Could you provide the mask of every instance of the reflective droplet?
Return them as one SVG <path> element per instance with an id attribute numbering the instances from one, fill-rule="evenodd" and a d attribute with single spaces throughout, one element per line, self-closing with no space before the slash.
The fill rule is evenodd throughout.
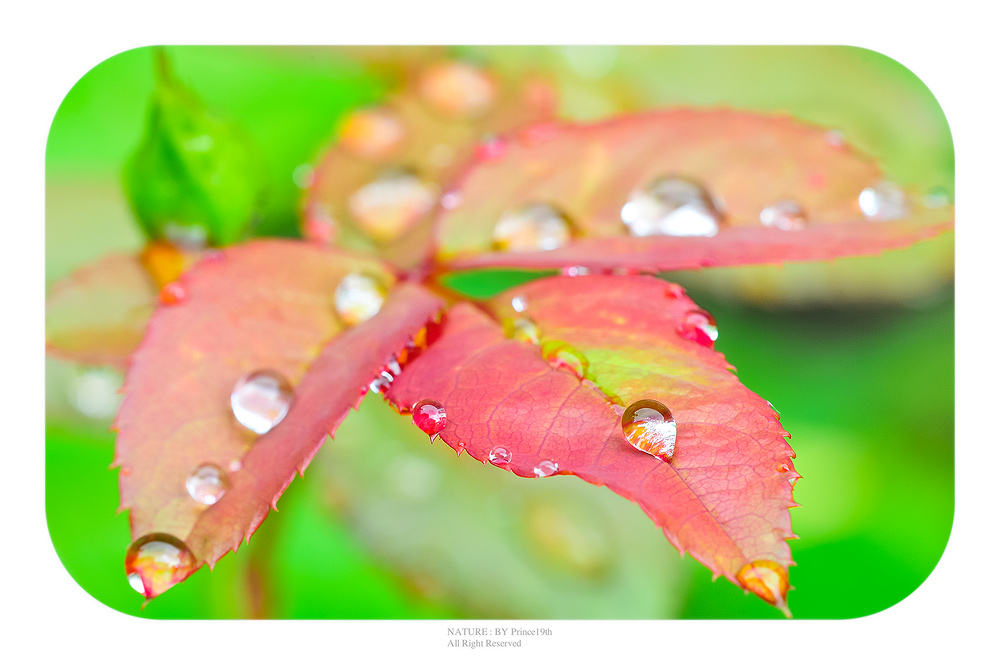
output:
<path id="1" fill-rule="evenodd" d="M 144 535 L 132 543 L 127 552 L 125 560 L 125 569 L 130 586 L 148 599 L 157 596 L 176 584 L 182 581 L 193 572 L 195 565 L 194 556 L 182 541 L 171 535 L 160 533 Z"/>
<path id="2" fill-rule="evenodd" d="M 676 438 L 676 424 L 670 410 L 664 405 L 656 400 L 644 399 L 631 404 L 622 414 L 621 423 L 624 435 L 633 447 L 668 462 L 672 460 Z"/>
<path id="3" fill-rule="evenodd" d="M 631 235 L 641 237 L 657 235 L 684 236 L 714 236 L 719 230 L 723 217 L 716 201 L 700 186 L 690 181 L 679 178 L 659 178 L 644 188 L 633 192 L 621 211 L 621 217 Z"/>
<path id="4" fill-rule="evenodd" d="M 791 467 L 787 464 L 783 463 L 778 465 L 777 470 L 780 473 L 785 473 L 789 472 Z"/>
<path id="5" fill-rule="evenodd" d="M 405 128 L 394 112 L 385 108 L 369 108 L 353 112 L 346 120 L 341 129 L 339 145 L 350 154 L 370 160 L 379 160 L 387 158 L 394 154 L 401 144 L 405 134 Z"/>
<path id="6" fill-rule="evenodd" d="M 925 207 L 932 208 L 938 208 L 948 206 L 951 202 L 951 198 L 948 192 L 948 190 L 942 187 L 932 187 L 923 198 L 923 203 Z"/>
<path id="7" fill-rule="evenodd" d="M 159 294 L 159 300 L 162 304 L 170 306 L 179 304 L 185 301 L 187 297 L 187 291 L 183 285 L 175 281 L 164 285 Z"/>
<path id="8" fill-rule="evenodd" d="M 196 501 L 205 505 L 213 505 L 224 495 L 228 488 L 228 478 L 225 472 L 217 466 L 209 463 L 201 465 L 190 474 L 186 481 L 186 488 L 190 496 Z"/>
<path id="9" fill-rule="evenodd" d="M 233 459 L 229 464 L 229 468 L 230 472 L 237 472 L 242 469 L 242 461 L 238 459 Z"/>
<path id="10" fill-rule="evenodd" d="M 561 270 L 561 274 L 565 276 L 573 277 L 587 275 L 591 272 L 588 268 L 581 266 L 569 266 L 571 267 L 566 267 Z"/>
<path id="11" fill-rule="evenodd" d="M 507 448 L 500 446 L 496 446 L 490 450 L 488 457 L 491 463 L 498 466 L 509 464 L 512 458 L 512 454 Z"/>
<path id="12" fill-rule="evenodd" d="M 373 277 L 360 273 L 348 273 L 337 287 L 334 298 L 334 308 L 339 319 L 346 325 L 353 326 L 368 320 L 377 314 L 384 302 L 387 294 L 383 285 Z"/>
<path id="13" fill-rule="evenodd" d="M 413 422 L 418 428 L 433 439 L 436 435 L 444 429 L 447 423 L 447 419 L 445 409 L 439 402 L 429 399 L 423 399 L 414 404 L 411 409 Z"/>
<path id="14" fill-rule="evenodd" d="M 557 463 L 546 460 L 539 463 L 533 470 L 535 477 L 541 478 L 550 476 L 558 472 L 559 467 Z"/>
<path id="15" fill-rule="evenodd" d="M 666 287 L 665 293 L 668 298 L 678 299 L 682 298 L 685 294 L 683 287 L 672 283 L 668 283 Z"/>
<path id="16" fill-rule="evenodd" d="M 461 201 L 461 193 L 454 191 L 448 192 L 443 195 L 440 202 L 443 208 L 450 210 L 457 208 Z"/>
<path id="17" fill-rule="evenodd" d="M 544 251 L 556 249 L 565 245 L 571 240 L 572 230 L 570 222 L 564 215 L 548 204 L 530 204 L 516 210 L 505 212 L 494 227 L 492 237 L 494 248 L 501 251 L 521 252 L 532 251 Z"/>
<path id="18" fill-rule="evenodd" d="M 512 307 L 516 312 L 521 313 L 525 312 L 527 308 L 527 300 L 525 296 L 520 295 L 512 297 L 511 303 Z"/>
<path id="19" fill-rule="evenodd" d="M 718 331 L 714 317 L 707 311 L 699 309 L 687 313 L 677 327 L 677 332 L 681 337 L 695 342 L 703 346 L 711 348 L 718 337 Z"/>
<path id="20" fill-rule="evenodd" d="M 762 210 L 759 217 L 761 223 L 765 226 L 787 231 L 797 231 L 805 228 L 807 221 L 804 211 L 795 201 L 787 200 L 782 200 Z"/>
<path id="21" fill-rule="evenodd" d="M 741 585 L 767 602 L 779 608 L 787 617 L 791 616 L 786 601 L 789 588 L 788 574 L 785 568 L 773 561 L 763 560 L 758 560 L 744 566 L 737 575 L 737 580 Z"/>
<path id="22" fill-rule="evenodd" d="M 503 322 L 505 333 L 508 338 L 537 345 L 540 339 L 538 327 L 529 319 L 525 317 L 517 317 L 519 318 L 505 319 Z"/>
<path id="23" fill-rule="evenodd" d="M 382 394 L 390 388 L 394 378 L 390 372 L 386 371 L 382 371 L 379 376 L 372 380 L 369 385 L 369 389 L 376 394 Z"/>
<path id="24" fill-rule="evenodd" d="M 864 189 L 858 199 L 860 207 L 865 216 L 874 221 L 887 221 L 904 218 L 908 213 L 908 209 L 905 192 L 895 184 L 888 182 L 882 182 L 875 186 Z"/>
<path id="25" fill-rule="evenodd" d="M 540 351 L 543 357 L 554 369 L 566 369 L 573 373 L 576 377 L 582 380 L 586 375 L 589 367 L 589 363 L 585 356 L 566 342 L 555 340 L 548 340 L 541 344 Z"/>
<path id="26" fill-rule="evenodd" d="M 245 375 L 238 380 L 231 394 L 231 408 L 238 422 L 248 429 L 258 434 L 265 434 L 280 422 L 286 415 L 293 399 L 293 391 L 287 380 L 276 372 L 269 370 L 260 370 Z"/>
<path id="27" fill-rule="evenodd" d="M 491 107 L 496 95 L 496 86 L 491 78 L 483 71 L 470 63 L 456 61 L 440 63 L 429 68 L 421 77 L 419 84 L 419 90 L 423 100 L 436 110 L 448 116 L 470 118 L 482 115 Z"/>
<path id="28" fill-rule="evenodd" d="M 434 207 L 438 197 L 438 189 L 411 172 L 392 172 L 381 177 L 360 188 L 349 197 L 348 205 L 353 221 L 363 232 L 376 241 L 387 242 L 394 240 L 416 225 Z"/>

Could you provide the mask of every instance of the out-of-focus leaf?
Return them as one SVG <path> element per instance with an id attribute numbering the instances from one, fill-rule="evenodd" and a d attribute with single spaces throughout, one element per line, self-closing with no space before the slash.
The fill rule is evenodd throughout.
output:
<path id="1" fill-rule="evenodd" d="M 543 268 L 575 266 L 663 271 L 715 266 L 832 259 L 844 256 L 871 255 L 937 235 L 953 227 L 951 206 L 930 208 L 911 200 L 905 215 L 888 221 L 867 221 L 858 202 L 862 190 L 880 184 L 881 173 L 873 161 L 844 145 L 840 137 L 785 117 L 721 110 L 680 110 L 641 113 L 591 125 L 556 125 L 530 128 L 508 142 L 504 158 L 474 165 L 454 185 L 461 201 L 451 209 L 440 209 L 436 219 L 437 258 L 451 268 L 501 266 Z M 722 215 L 718 231 L 712 236 L 632 235 L 623 220 L 623 208 L 633 196 L 660 178 L 679 178 L 702 186 Z M 568 234 L 544 247 L 522 247 L 517 251 L 499 251 L 494 231 L 504 214 L 534 204 L 550 205 L 569 221 Z M 805 217 L 803 228 L 794 231 L 765 226 L 761 220 L 762 211 L 785 201 L 796 203 Z"/>
<path id="2" fill-rule="evenodd" d="M 157 82 L 150 108 L 145 134 L 139 147 L 129 160 L 124 171 L 125 190 L 137 218 L 150 239 L 166 238 L 177 244 L 192 246 L 231 244 L 240 240 L 260 208 L 264 175 L 260 153 L 242 130 L 205 107 L 196 94 L 181 83 L 172 72 L 164 52 L 159 51 L 157 61 Z"/>
<path id="3" fill-rule="evenodd" d="M 534 344 L 505 338 L 502 327 L 468 305 L 456 305 L 447 315 L 439 340 L 406 366 L 386 396 L 401 409 L 427 398 L 443 404 L 448 422 L 440 437 L 457 450 L 465 450 L 482 462 L 504 459 L 499 447 L 507 448 L 511 461 L 503 466 L 521 477 L 545 476 L 547 462 L 557 465 L 556 473 L 575 475 L 636 501 L 681 552 L 687 551 L 713 571 L 786 610 L 787 566 L 793 562 L 785 539 L 792 537 L 788 508 L 793 505 L 790 481 L 796 478 L 784 432 L 768 404 L 737 381 L 722 355 L 678 334 L 677 329 L 697 306 L 676 287 L 653 277 L 553 277 L 507 292 L 505 318 L 516 316 L 533 325 L 539 342 L 565 343 L 582 363 L 573 372 L 559 362 L 547 362 Z M 626 440 L 620 424 L 622 408 L 643 398 L 666 403 L 677 423 L 676 449 L 670 463 L 634 449 Z M 508 306 L 513 297 L 521 298 L 516 309 Z M 508 330 L 525 330 L 518 325 L 507 325 Z M 766 578 L 764 589 L 757 578 Z"/>
<path id="4" fill-rule="evenodd" d="M 183 541 L 191 552 L 191 564 L 172 580 L 174 584 L 205 562 L 212 564 L 255 530 L 297 470 L 302 472 L 321 442 L 360 399 L 362 387 L 375 376 L 391 354 L 403 349 L 439 307 L 439 301 L 417 286 L 401 287 L 374 317 L 346 331 L 334 311 L 334 292 L 347 274 L 362 272 L 389 286 L 394 277 L 377 261 L 291 241 L 259 241 L 225 250 L 193 267 L 177 281 L 184 295 L 177 304 L 157 309 L 142 343 L 133 356 L 125 384 L 125 399 L 117 419 L 116 465 L 120 466 L 121 507 L 129 510 L 133 536 L 138 539 L 149 534 L 167 534 Z M 295 398 L 285 418 L 260 437 L 236 422 L 229 398 L 240 377 L 262 369 L 280 373 L 294 388 Z M 229 487 L 213 505 L 194 501 L 185 485 L 192 471 L 208 463 L 221 471 L 223 487 Z"/>

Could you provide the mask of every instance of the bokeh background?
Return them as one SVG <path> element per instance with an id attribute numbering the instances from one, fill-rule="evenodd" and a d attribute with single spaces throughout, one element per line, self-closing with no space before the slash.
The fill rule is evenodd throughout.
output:
<path id="1" fill-rule="evenodd" d="M 598 618 L 602 619 L 777 618 L 780 613 L 675 551 L 635 504 L 567 476 L 531 482 L 428 443 L 425 436 L 371 395 L 343 424 L 247 545 L 146 606 L 125 581 L 123 558 L 130 539 L 126 514 L 117 514 L 117 472 L 109 470 L 115 439 L 109 428 L 118 399 L 119 373 L 50 359 L 46 363 L 46 510 L 53 546 L 69 572 L 95 599 L 123 612 L 150 618 Z M 953 238 L 949 236 L 876 258 L 846 259 L 831 264 L 722 269 L 669 274 L 717 317 L 720 333 L 717 346 L 738 369 L 742 381 L 780 410 L 802 475 L 795 492 L 792 586 L 788 601 L 796 618 L 847 618 L 872 614 L 903 600 L 931 573 L 947 543 L 954 507 L 954 345 Z M 560 93 L 562 117 L 584 121 L 655 106 L 722 106 L 783 113 L 842 132 L 846 140 L 879 160 L 888 178 L 930 196 L 953 196 L 954 158 L 948 125 L 931 92 L 904 66 L 869 50 L 844 47 L 574 47 L 330 48 L 308 47 L 168 47 L 177 75 L 214 108 L 241 124 L 262 149 L 270 195 L 257 234 L 296 236 L 303 175 L 333 137 L 339 119 L 352 108 L 384 97 L 407 68 L 448 56 L 464 57 L 510 73 L 541 70 L 552 77 Z M 121 167 L 140 139 L 153 86 L 153 51 L 147 48 L 124 52 L 97 65 L 69 91 L 53 122 L 46 155 L 46 282 L 111 251 L 139 251 L 145 242 L 121 191 Z M 452 284 L 474 296 L 488 296 L 533 275 L 505 272 L 454 277 Z"/>

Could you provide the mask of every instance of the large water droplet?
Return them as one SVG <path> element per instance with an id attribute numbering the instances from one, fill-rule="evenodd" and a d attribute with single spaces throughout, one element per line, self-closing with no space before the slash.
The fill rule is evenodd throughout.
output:
<path id="1" fill-rule="evenodd" d="M 887 221 L 904 218 L 908 213 L 908 209 L 905 192 L 898 186 L 889 182 L 882 182 L 875 186 L 864 189 L 860 195 L 858 200 L 862 211 L 866 217 L 874 221 Z"/>
<path id="2" fill-rule="evenodd" d="M 512 454 L 510 450 L 502 446 L 496 446 L 491 449 L 488 455 L 488 458 L 491 463 L 498 466 L 509 464 L 512 458 Z"/>
<path id="3" fill-rule="evenodd" d="M 676 438 L 676 424 L 670 410 L 664 405 L 656 400 L 644 399 L 631 404 L 622 414 L 621 423 L 624 435 L 630 444 L 637 449 L 666 461 L 670 462 L 673 456 Z"/>
<path id="4" fill-rule="evenodd" d="M 550 476 L 558 472 L 559 468 L 557 463 L 547 460 L 543 460 L 533 469 L 535 477 L 541 478 Z"/>
<path id="5" fill-rule="evenodd" d="M 372 160 L 380 160 L 391 156 L 401 144 L 405 134 L 405 128 L 394 112 L 386 108 L 371 108 L 355 111 L 349 116 L 341 129 L 339 145 L 349 153 L 356 156 Z"/>
<path id="6" fill-rule="evenodd" d="M 479 68 L 467 62 L 456 61 L 441 63 L 429 68 L 421 77 L 419 84 L 420 93 L 425 102 L 438 111 L 448 116 L 470 118 L 482 115 L 491 107 L 496 95 L 496 86 L 489 76 Z"/>
<path id="7" fill-rule="evenodd" d="M 360 273 L 349 273 L 342 280 L 336 290 L 334 298 L 334 307 L 338 317 L 345 325 L 353 326 L 366 321 L 376 315 L 385 301 L 386 293 L 385 289 L 381 283 L 373 277 Z"/>
<path id="8" fill-rule="evenodd" d="M 658 178 L 644 188 L 633 192 L 621 211 L 621 217 L 631 235 L 640 237 L 658 235 L 683 236 L 715 236 L 723 220 L 719 207 L 706 190 L 697 184 L 682 178 Z"/>
<path id="9" fill-rule="evenodd" d="M 224 495 L 228 488 L 228 478 L 225 472 L 214 464 L 207 463 L 197 467 L 188 477 L 186 481 L 186 488 L 190 496 L 196 501 L 205 505 L 213 505 Z"/>
<path id="10" fill-rule="evenodd" d="M 447 421 L 446 413 L 442 404 L 434 400 L 428 399 L 423 399 L 414 404 L 411 409 L 413 422 L 416 426 L 433 439 L 446 427 Z"/>
<path id="11" fill-rule="evenodd" d="M 786 601 L 789 588 L 788 575 L 786 569 L 776 562 L 767 560 L 757 560 L 744 566 L 737 575 L 737 580 L 741 585 L 767 602 L 779 608 L 787 617 L 791 616 Z"/>
<path id="12" fill-rule="evenodd" d="M 681 337 L 695 342 L 703 346 L 711 348 L 718 337 L 718 331 L 714 317 L 707 311 L 699 309 L 687 313 L 676 328 L 677 332 Z"/>
<path id="13" fill-rule="evenodd" d="M 543 357 L 554 369 L 566 369 L 573 373 L 576 377 L 582 380 L 586 375 L 589 367 L 589 363 L 585 356 L 566 342 L 555 340 L 549 340 L 541 344 L 540 350 Z"/>
<path id="14" fill-rule="evenodd" d="M 791 200 L 782 200 L 762 210 L 759 217 L 761 223 L 765 226 L 787 231 L 795 231 L 805 229 L 807 222 L 805 213 L 799 204 Z"/>
<path id="15" fill-rule="evenodd" d="M 348 206 L 353 220 L 360 229 L 377 242 L 389 242 L 399 237 L 414 226 L 434 207 L 438 197 L 436 187 L 410 172 L 391 172 L 360 188 L 349 197 Z"/>
<path id="16" fill-rule="evenodd" d="M 504 251 L 519 252 L 552 250 L 564 246 L 571 240 L 572 234 L 571 224 L 565 216 L 549 204 L 530 204 L 516 210 L 505 212 L 494 227 L 492 237 L 494 249 Z"/>
<path id="17" fill-rule="evenodd" d="M 286 415 L 293 399 L 293 391 L 287 380 L 276 372 L 269 370 L 259 370 L 243 376 L 237 382 L 231 394 L 231 405 L 235 418 L 246 428 L 258 434 L 265 434 L 280 422 Z"/>
<path id="18" fill-rule="evenodd" d="M 537 345 L 540 339 L 538 327 L 528 317 L 519 317 L 511 319 L 504 319 L 503 323 L 506 336 L 512 339 Z"/>
<path id="19" fill-rule="evenodd" d="M 182 541 L 168 534 L 156 533 L 143 536 L 132 543 L 127 552 L 125 560 L 125 567 L 129 585 L 148 599 L 156 596 L 188 577 L 193 571 L 195 564 L 194 556 Z"/>

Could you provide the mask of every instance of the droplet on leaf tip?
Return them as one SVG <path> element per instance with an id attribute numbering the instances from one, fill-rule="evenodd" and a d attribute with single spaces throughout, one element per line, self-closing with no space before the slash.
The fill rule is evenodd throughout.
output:
<path id="1" fill-rule="evenodd" d="M 125 566 L 127 578 L 131 587 L 149 599 L 159 595 L 171 587 L 185 579 L 193 572 L 195 564 L 194 557 L 183 541 L 171 535 L 162 533 L 154 533 L 143 536 L 132 543 L 128 549 L 125 559 Z"/>
<path id="2" fill-rule="evenodd" d="M 785 568 L 776 562 L 767 560 L 757 560 L 745 565 L 737 575 L 737 580 L 744 589 L 751 591 L 766 602 L 776 606 L 784 613 L 786 617 L 791 618 L 786 601 L 789 588 L 788 574 Z"/>
<path id="3" fill-rule="evenodd" d="M 231 394 L 231 406 L 234 416 L 241 425 L 262 436 L 283 420 L 291 405 L 293 398 L 293 390 L 287 379 L 278 373 L 271 370 L 259 370 L 242 376 L 235 385 Z"/>
<path id="4" fill-rule="evenodd" d="M 446 427 L 447 421 L 446 413 L 442 404 L 434 400 L 428 399 L 424 399 L 415 403 L 411 409 L 413 422 L 419 429 L 430 436 L 432 440 Z"/>
<path id="5" fill-rule="evenodd" d="M 684 338 L 709 348 L 713 347 L 714 343 L 718 338 L 718 331 L 714 317 L 708 312 L 702 309 L 688 311 L 677 326 L 676 330 L 679 335 Z"/>
<path id="6" fill-rule="evenodd" d="M 717 234 L 722 222 L 721 201 L 708 193 L 702 186 L 685 179 L 674 177 L 657 178 L 641 189 L 634 190 L 621 210 L 621 218 L 630 234 L 637 237 L 664 235 L 669 236 L 713 236 Z"/>
<path id="7" fill-rule="evenodd" d="M 568 218 L 561 212 L 549 204 L 534 203 L 503 213 L 492 232 L 493 248 L 498 251 L 520 252 L 547 251 L 557 249 L 569 243 L 572 238 L 572 226 Z"/>
<path id="8" fill-rule="evenodd" d="M 505 319 L 503 323 L 506 337 L 519 341 L 538 345 L 540 340 L 540 333 L 533 321 L 526 317 L 520 317 L 512 319 Z"/>
<path id="9" fill-rule="evenodd" d="M 376 278 L 357 272 L 347 273 L 338 286 L 334 295 L 334 308 L 338 317 L 343 324 L 349 326 L 357 325 L 370 319 L 378 313 L 384 303 L 387 294 L 383 285 Z"/>
<path id="10" fill-rule="evenodd" d="M 535 477 L 540 478 L 548 477 L 558 472 L 559 468 L 557 463 L 543 459 L 533 470 Z"/>
<path id="11" fill-rule="evenodd" d="M 213 505 L 224 495 L 228 488 L 228 478 L 225 472 L 214 464 L 208 463 L 198 467 L 187 477 L 185 485 L 188 493 L 195 501 L 204 505 Z"/>
<path id="12" fill-rule="evenodd" d="M 500 466 L 509 464 L 512 458 L 512 454 L 506 447 L 500 446 L 495 446 L 490 451 L 488 455 L 489 461 L 496 466 Z"/>
<path id="13" fill-rule="evenodd" d="M 623 411 L 621 418 L 621 426 L 626 439 L 634 448 L 667 462 L 672 462 L 676 438 L 676 423 L 669 409 L 663 403 L 649 399 L 643 399 L 633 403 Z"/>

